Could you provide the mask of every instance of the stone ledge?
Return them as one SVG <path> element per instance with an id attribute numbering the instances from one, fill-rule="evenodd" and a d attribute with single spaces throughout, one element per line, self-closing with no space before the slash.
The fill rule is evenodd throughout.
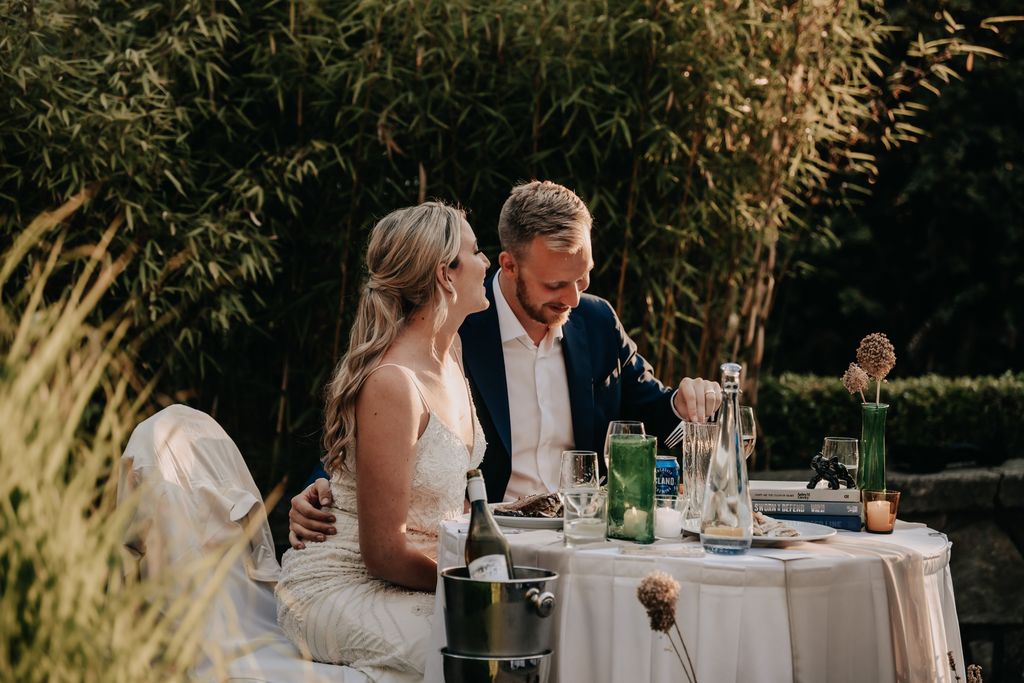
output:
<path id="1" fill-rule="evenodd" d="M 1015 459 L 1006 462 L 999 468 L 1002 472 L 1003 476 L 999 486 L 997 499 L 1000 506 L 1006 508 L 1024 508 L 1024 459 Z"/>

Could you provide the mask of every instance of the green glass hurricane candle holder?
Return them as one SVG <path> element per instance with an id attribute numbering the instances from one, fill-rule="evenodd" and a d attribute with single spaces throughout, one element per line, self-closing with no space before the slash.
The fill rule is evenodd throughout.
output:
<path id="1" fill-rule="evenodd" d="M 629 540 L 639 543 L 651 543 L 655 540 L 654 531 L 654 512 L 656 445 L 657 441 L 655 437 L 632 434 L 616 434 L 610 436 L 608 492 L 608 512 L 607 537 L 611 539 Z"/>

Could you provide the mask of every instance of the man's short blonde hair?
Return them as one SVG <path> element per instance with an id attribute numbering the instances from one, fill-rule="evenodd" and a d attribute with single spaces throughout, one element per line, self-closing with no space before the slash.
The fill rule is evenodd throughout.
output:
<path id="1" fill-rule="evenodd" d="M 535 237 L 543 237 L 550 248 L 559 251 L 573 253 L 582 248 L 592 227 L 592 218 L 584 202 L 571 190 L 561 185 L 548 181 L 531 181 L 514 187 L 502 208 L 498 224 L 498 232 L 502 249 L 519 258 Z"/>

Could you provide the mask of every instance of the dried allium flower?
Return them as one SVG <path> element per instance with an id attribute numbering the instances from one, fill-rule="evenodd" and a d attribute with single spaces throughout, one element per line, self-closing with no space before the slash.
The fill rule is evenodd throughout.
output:
<path id="1" fill-rule="evenodd" d="M 884 333 L 874 333 L 868 335 L 861 341 L 856 353 L 857 363 L 871 378 L 877 381 L 882 381 L 895 365 L 896 359 L 894 348 Z"/>
<path id="2" fill-rule="evenodd" d="M 637 591 L 638 599 L 647 611 L 653 630 L 666 633 L 675 625 L 675 611 L 680 588 L 680 584 L 668 574 L 660 571 L 656 571 L 649 574 L 642 579 Z"/>
<path id="3" fill-rule="evenodd" d="M 867 373 L 859 366 L 855 363 L 851 363 L 842 377 L 842 382 L 846 389 L 852 394 L 861 393 L 863 398 L 863 391 L 867 388 L 869 381 Z"/>

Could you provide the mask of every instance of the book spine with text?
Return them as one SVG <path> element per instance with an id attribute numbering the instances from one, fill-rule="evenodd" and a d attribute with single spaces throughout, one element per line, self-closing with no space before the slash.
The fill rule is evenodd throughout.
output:
<path id="1" fill-rule="evenodd" d="M 771 516 L 778 514 L 821 515 L 860 515 L 862 510 L 860 502 L 816 501 L 791 501 L 761 500 L 755 497 L 752 502 L 753 510 Z"/>
<path id="2" fill-rule="evenodd" d="M 752 499 L 764 501 L 790 501 L 839 502 L 860 503 L 860 491 L 856 489 L 840 489 L 834 490 L 825 488 L 819 489 L 808 489 L 801 487 L 773 488 L 753 486 L 750 489 Z"/>
<path id="3" fill-rule="evenodd" d="M 861 519 L 859 515 L 805 515 L 780 513 L 771 516 L 776 519 L 792 521 L 807 522 L 818 524 L 841 530 L 857 531 L 861 531 Z"/>

